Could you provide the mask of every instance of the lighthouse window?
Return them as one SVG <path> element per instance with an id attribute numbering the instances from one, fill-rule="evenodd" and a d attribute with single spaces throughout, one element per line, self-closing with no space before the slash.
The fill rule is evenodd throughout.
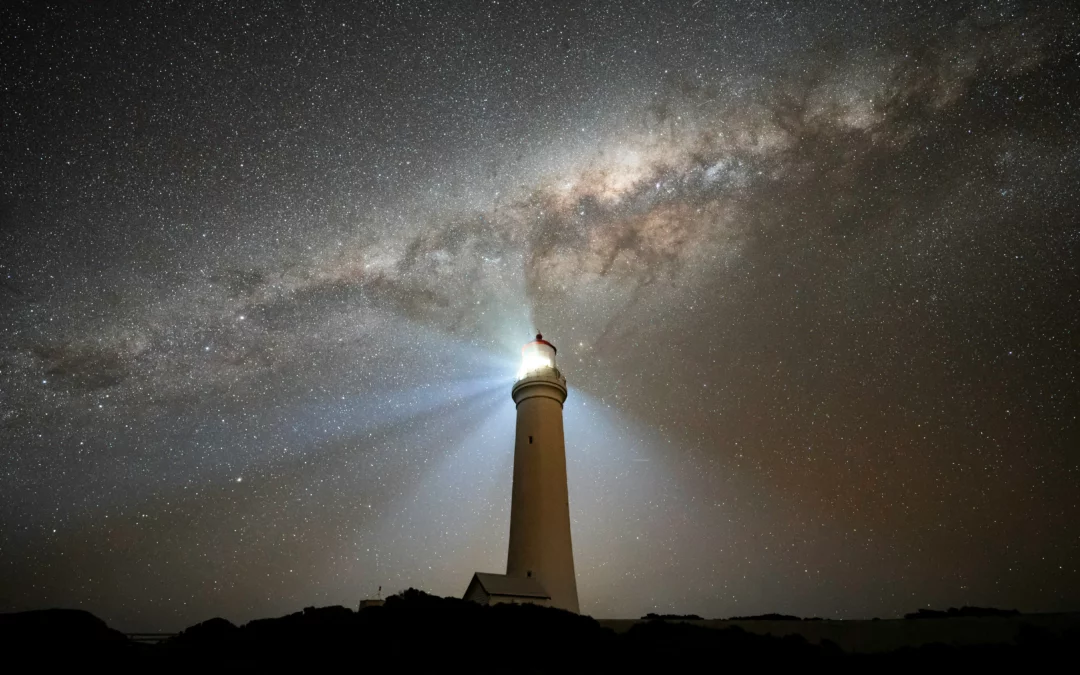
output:
<path id="1" fill-rule="evenodd" d="M 533 436 L 530 435 L 529 438 L 529 444 L 532 444 L 533 442 Z"/>

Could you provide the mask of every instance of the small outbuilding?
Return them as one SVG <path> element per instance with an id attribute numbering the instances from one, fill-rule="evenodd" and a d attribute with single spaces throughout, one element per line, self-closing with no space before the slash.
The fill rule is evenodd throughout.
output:
<path id="1" fill-rule="evenodd" d="M 532 604 L 550 606 L 550 596 L 535 578 L 476 572 L 473 577 L 463 597 L 464 599 L 486 605 L 492 605 L 505 603 L 516 604 Z"/>

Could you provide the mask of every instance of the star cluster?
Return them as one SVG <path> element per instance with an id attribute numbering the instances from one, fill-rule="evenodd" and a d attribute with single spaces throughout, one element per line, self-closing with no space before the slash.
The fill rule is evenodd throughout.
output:
<path id="1" fill-rule="evenodd" d="M 806 3 L 700 0 L 658 3 L 188 2 L 131 5 L 4 3 L 0 17 L 0 610 L 77 605 L 129 630 L 174 630 L 218 614 L 238 621 L 410 587 L 459 596 L 473 571 L 502 571 L 508 530 L 514 408 L 509 396 L 519 346 L 538 328 L 555 343 L 572 391 L 565 409 L 573 538 L 583 612 L 621 618 L 653 611 L 725 616 L 771 612 L 832 617 L 894 616 L 921 606 L 1000 605 L 1031 611 L 1075 609 L 1080 601 L 1080 360 L 1076 348 L 1080 317 L 1080 15 L 1067 3 Z"/>

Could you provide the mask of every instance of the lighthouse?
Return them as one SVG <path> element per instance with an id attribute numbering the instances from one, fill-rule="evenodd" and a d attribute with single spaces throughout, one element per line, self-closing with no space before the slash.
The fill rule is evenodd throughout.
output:
<path id="1" fill-rule="evenodd" d="M 563 421 L 563 405 L 567 396 L 566 380 L 556 366 L 556 347 L 537 333 L 536 339 L 523 346 L 521 365 L 510 394 L 517 408 L 508 557 L 506 575 L 475 573 L 464 598 L 488 604 L 503 602 L 526 602 L 546 605 L 578 613 L 579 609 L 572 548 Z"/>
<path id="2" fill-rule="evenodd" d="M 577 613 L 579 609 L 572 550 L 562 406 L 567 396 L 566 380 L 556 366 L 556 348 L 538 333 L 535 340 L 523 346 L 521 367 L 511 392 L 517 411 L 507 576 L 535 578 L 550 595 L 551 605 Z"/>

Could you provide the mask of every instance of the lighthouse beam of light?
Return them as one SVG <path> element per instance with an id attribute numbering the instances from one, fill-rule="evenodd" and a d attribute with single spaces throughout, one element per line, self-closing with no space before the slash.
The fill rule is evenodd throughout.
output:
<path id="1" fill-rule="evenodd" d="M 358 580 L 379 577 L 390 582 L 407 579 L 411 584 L 430 588 L 422 569 L 408 575 L 408 565 L 388 574 L 390 558 L 381 552 L 396 549 L 396 541 L 412 538 L 423 550 L 433 536 L 448 551 L 448 536 L 466 524 L 483 537 L 498 528 L 489 528 L 469 510 L 499 503 L 479 493 L 460 509 L 451 493 L 440 492 L 456 485 L 467 491 L 479 460 L 469 455 L 488 452 L 497 438 L 512 438 L 512 424 L 500 408 L 509 401 L 506 359 L 474 344 L 429 329 L 406 356 L 429 374 L 414 386 L 385 391 L 345 371 L 316 399 L 302 389 L 255 413 L 227 410 L 191 415 L 192 423 L 171 433 L 169 442 L 189 450 L 157 459 L 170 470 L 155 472 L 153 481 L 129 472 L 100 478 L 114 481 L 123 474 L 123 489 L 112 492 L 91 511 L 75 515 L 115 533 L 138 533 L 141 520 L 150 517 L 160 524 L 176 521 L 176 533 L 186 532 L 182 525 L 199 522 L 198 536 L 176 535 L 162 551 L 181 551 L 227 539 L 238 528 L 265 533 L 296 532 L 290 524 L 301 518 L 307 523 L 305 537 L 283 543 L 272 536 L 254 538 L 246 555 L 254 575 L 284 575 L 275 562 L 301 553 L 292 550 L 314 536 L 340 542 L 316 553 L 305 549 L 316 586 L 298 583 L 251 609 L 251 616 L 284 611 L 300 603 L 353 603 Z M 255 509 L 255 494 L 275 494 L 275 509 Z M 163 512 L 153 506 L 163 501 L 177 505 Z M 198 575 L 176 582 L 198 586 Z M 199 440 L 212 437 L 213 445 L 202 449 Z M 300 370 L 277 377 L 304 377 Z M 455 462 L 458 452 L 465 452 L 465 461 Z M 416 550 L 417 561 L 431 557 Z"/>
<path id="2" fill-rule="evenodd" d="M 355 556 L 357 574 L 379 574 L 390 584 L 420 585 L 438 592 L 460 594 L 460 569 L 500 569 L 504 565 L 515 416 L 510 394 L 515 366 L 510 345 L 517 349 L 533 330 L 525 312 L 506 307 L 525 307 L 526 302 L 502 306 L 497 324 L 489 325 L 490 348 L 467 344 L 468 360 L 464 364 L 453 348 L 435 358 L 430 374 L 436 380 L 423 387 L 425 400 L 432 404 L 427 413 L 415 419 L 407 433 L 391 434 L 377 440 L 381 448 L 407 455 L 410 469 L 400 473 L 390 488 L 378 485 L 382 506 L 369 526 L 357 530 L 350 550 L 340 552 L 344 557 Z M 452 368 L 458 375 L 474 374 L 452 381 L 460 388 L 469 387 L 468 396 L 448 405 L 442 403 L 453 389 L 447 389 L 439 379 L 442 368 Z M 431 547 L 436 546 L 442 553 L 432 558 Z M 436 344 L 423 353 L 447 348 Z"/>
<path id="3" fill-rule="evenodd" d="M 115 462 L 99 462 L 85 475 L 86 492 L 101 484 L 121 486 L 96 498 L 94 508 L 72 515 L 93 522 L 101 519 L 104 512 L 139 510 L 144 513 L 164 495 L 184 496 L 196 485 L 203 492 L 229 491 L 239 481 L 248 485 L 303 474 L 302 483 L 316 492 L 329 483 L 319 483 L 319 476 L 341 474 L 343 467 L 369 456 L 381 454 L 395 436 L 406 435 L 426 418 L 437 417 L 500 389 L 506 381 L 505 362 L 475 344 L 400 318 L 395 321 L 415 337 L 398 357 L 374 362 L 374 368 L 362 369 L 363 356 L 344 349 L 315 356 L 344 362 L 340 377 L 320 382 L 317 396 L 306 384 L 307 372 L 297 364 L 267 374 L 266 392 L 277 392 L 274 400 L 255 408 L 241 404 L 225 405 L 213 397 L 182 410 L 163 410 L 160 415 L 130 418 L 115 432 L 116 439 L 156 436 L 162 446 L 176 450 L 154 456 L 150 470 L 132 473 L 119 457 Z M 420 367 L 408 370 L 424 374 L 402 382 L 409 386 L 387 389 L 378 385 L 384 381 L 403 381 L 395 366 L 404 359 Z M 163 414 L 175 421 L 172 425 L 159 424 Z M 295 387 L 280 387 L 279 382 L 295 382 Z M 388 461 L 381 457 L 375 464 L 385 465 Z M 76 486 L 75 499 L 83 488 Z"/>
<path id="4" fill-rule="evenodd" d="M 576 568 L 583 612 L 605 616 L 627 616 L 643 607 L 652 607 L 662 588 L 666 597 L 681 598 L 683 611 L 692 611 L 711 590 L 687 585 L 694 569 L 716 565 L 715 548 L 706 547 L 697 524 L 707 515 L 728 511 L 741 494 L 733 479 L 724 482 L 725 500 L 705 501 L 700 496 L 710 493 L 705 484 L 716 479 L 711 467 L 692 479 L 682 464 L 696 460 L 696 453 L 675 435 L 637 421 L 612 404 L 578 388 L 571 388 L 564 410 L 572 527 Z M 740 535 L 733 526 L 719 526 L 707 534 L 718 541 L 735 541 Z M 621 581 L 629 577 L 643 581 L 629 595 Z M 679 550 L 688 552 L 680 557 L 664 558 L 660 551 Z M 655 608 L 664 611 L 675 611 L 675 606 Z"/>
<path id="5" fill-rule="evenodd" d="M 456 414 L 450 422 L 455 430 L 439 431 L 436 424 L 426 439 L 419 471 L 387 507 L 370 542 L 380 552 L 379 569 L 404 586 L 421 584 L 430 591 L 446 595 L 460 595 L 463 590 L 462 569 L 501 571 L 505 563 L 505 540 L 509 524 L 510 481 L 512 474 L 514 411 L 506 391 L 500 391 Z"/>

